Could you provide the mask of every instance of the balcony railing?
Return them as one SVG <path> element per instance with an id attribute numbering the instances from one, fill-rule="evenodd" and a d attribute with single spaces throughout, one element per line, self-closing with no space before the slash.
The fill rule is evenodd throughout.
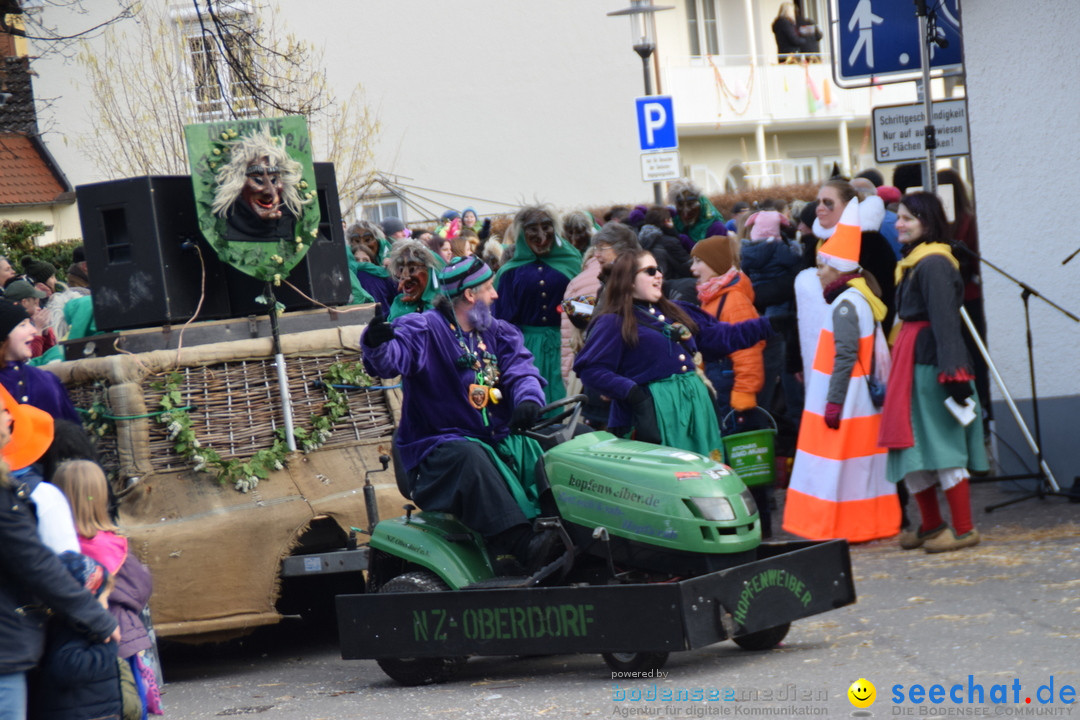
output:
<path id="1" fill-rule="evenodd" d="M 666 59 L 661 69 L 663 93 L 674 96 L 676 120 L 681 132 L 708 133 L 741 132 L 760 123 L 806 127 L 817 125 L 834 125 L 838 120 L 868 119 L 874 106 L 916 103 L 916 93 L 913 82 L 847 90 L 837 87 L 832 79 L 830 58 L 825 55 L 820 63 L 795 64 L 753 63 L 748 56 L 734 57 L 716 56 L 711 58 Z"/>

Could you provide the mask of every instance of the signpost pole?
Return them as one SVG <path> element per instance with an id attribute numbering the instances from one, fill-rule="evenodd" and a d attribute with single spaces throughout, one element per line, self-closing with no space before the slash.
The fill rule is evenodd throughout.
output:
<path id="1" fill-rule="evenodd" d="M 923 103 L 925 116 L 924 145 L 927 154 L 924 168 L 923 189 L 935 194 L 937 190 L 936 165 L 936 132 L 933 123 L 933 107 L 931 85 L 931 70 L 930 47 L 931 39 L 928 35 L 928 13 L 926 0 L 915 0 L 918 18 L 919 45 L 922 74 Z"/>
<path id="2" fill-rule="evenodd" d="M 651 46 L 647 52 L 635 47 L 642 60 L 644 81 L 645 96 L 653 96 L 653 89 L 649 61 L 652 54 Z M 657 205 L 663 205 L 662 182 L 653 182 L 654 203 Z"/>

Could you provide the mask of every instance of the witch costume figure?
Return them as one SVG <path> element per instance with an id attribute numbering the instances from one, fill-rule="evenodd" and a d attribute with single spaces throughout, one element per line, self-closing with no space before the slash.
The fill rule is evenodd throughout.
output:
<path id="1" fill-rule="evenodd" d="M 365 367 L 374 377 L 402 377 L 403 404 L 396 442 L 406 474 L 410 496 L 424 510 L 451 513 L 482 536 L 496 555 L 511 555 L 532 571 L 548 562 L 559 543 L 552 530 L 534 532 L 530 521 L 540 513 L 534 471 L 542 451 L 533 439 L 512 432 L 525 429 L 537 419 L 544 399 L 541 379 L 516 327 L 491 315 L 491 305 L 497 297 L 491 269 L 477 257 L 457 258 L 440 273 L 440 293 L 431 309 L 404 314 L 390 324 L 378 315 L 364 332 L 361 343 Z"/>
<path id="2" fill-rule="evenodd" d="M 957 262 L 948 244 L 948 227 L 941 201 L 933 193 L 915 192 L 904 196 L 898 209 L 897 231 L 904 258 L 896 266 L 897 316 L 901 322 L 893 347 L 892 364 L 878 441 L 888 452 L 887 471 L 890 482 L 904 481 L 918 504 L 921 520 L 918 530 L 902 532 L 899 543 L 905 551 L 920 548 L 930 553 L 955 551 L 979 544 L 981 537 L 973 522 L 969 476 L 989 470 L 980 421 L 962 421 L 948 407 L 970 402 L 976 419 L 981 416 L 972 361 L 965 344 L 961 315 L 964 285 Z M 951 524 L 941 515 L 938 496 L 939 487 L 948 504 Z"/>
<path id="3" fill-rule="evenodd" d="M 496 316 L 518 327 L 524 336 L 525 345 L 533 354 L 540 373 L 547 383 L 545 396 L 548 403 L 562 399 L 566 394 L 561 365 L 562 346 L 560 305 L 569 282 L 582 270 L 582 257 L 580 252 L 560 236 L 557 217 L 544 207 L 524 207 L 514 218 L 517 235 L 513 258 L 500 269 L 495 281 L 500 297 L 495 307 Z"/>
<path id="4" fill-rule="evenodd" d="M 399 292 L 394 298 L 390 306 L 389 319 L 393 321 L 402 316 L 412 313 L 421 313 L 431 308 L 437 295 L 439 287 L 438 273 L 439 261 L 425 244 L 417 240 L 402 240 L 395 244 L 389 255 L 389 273 L 396 281 Z"/>
<path id="5" fill-rule="evenodd" d="M 711 202 L 692 181 L 683 178 L 669 183 L 668 202 L 677 210 L 673 218 L 675 231 L 679 234 L 680 240 L 688 252 L 697 243 L 708 237 L 727 235 L 727 229 L 723 217 Z"/>

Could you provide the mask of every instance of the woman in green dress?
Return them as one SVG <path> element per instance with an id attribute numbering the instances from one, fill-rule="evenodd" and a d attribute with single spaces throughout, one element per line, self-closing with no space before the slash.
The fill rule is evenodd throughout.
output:
<path id="1" fill-rule="evenodd" d="M 956 550 L 978 544 L 980 537 L 972 522 L 969 482 L 971 472 L 984 472 L 988 469 L 978 399 L 974 394 L 974 369 L 965 345 L 960 310 L 964 294 L 958 263 L 947 243 L 947 223 L 940 200 L 932 193 L 916 192 L 902 197 L 896 224 L 903 256 L 896 268 L 896 310 L 900 325 L 892 351 L 892 363 L 878 443 L 888 449 L 887 478 L 894 483 L 903 480 L 918 503 L 922 519 L 918 530 L 902 533 L 900 542 L 902 549 L 922 548 L 930 553 Z M 937 492 L 940 485 L 949 505 L 952 525 L 947 524 L 940 514 Z M 963 423 L 949 407 L 957 408 L 970 404 L 975 419 Z"/>

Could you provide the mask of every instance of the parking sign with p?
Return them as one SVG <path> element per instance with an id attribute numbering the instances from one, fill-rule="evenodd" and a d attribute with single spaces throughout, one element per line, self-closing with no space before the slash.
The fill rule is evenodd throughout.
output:
<path id="1" fill-rule="evenodd" d="M 648 96 L 635 99 L 636 105 L 641 151 L 667 150 L 678 148 L 677 134 L 674 117 L 672 100 L 671 96 Z"/>

